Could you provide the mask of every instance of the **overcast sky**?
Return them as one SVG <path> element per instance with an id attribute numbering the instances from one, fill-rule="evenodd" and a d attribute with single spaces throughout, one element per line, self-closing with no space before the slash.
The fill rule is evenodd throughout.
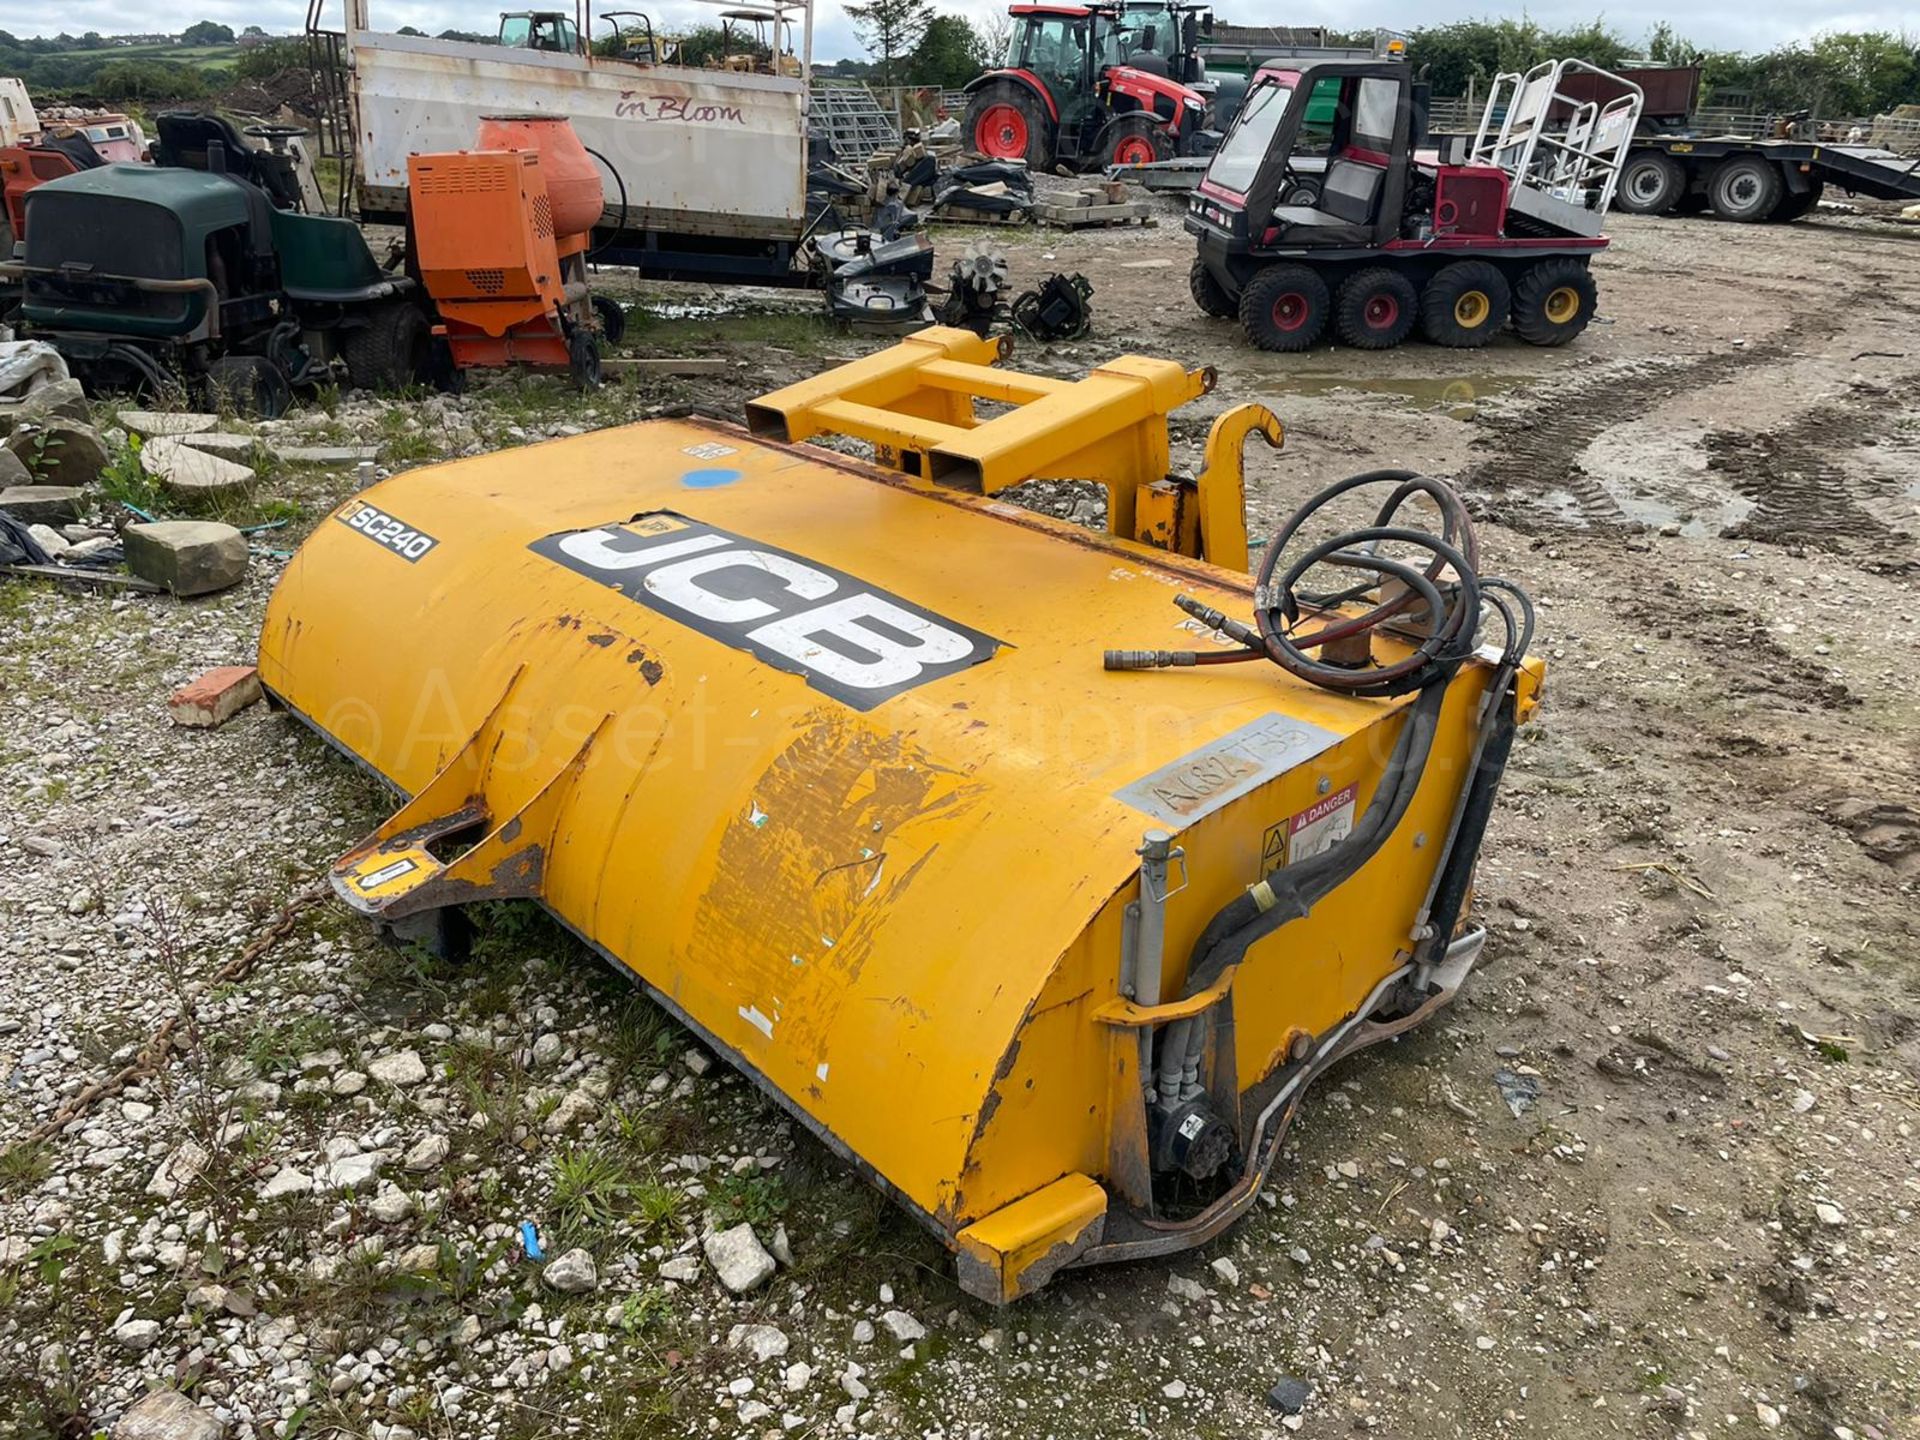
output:
<path id="1" fill-rule="evenodd" d="M 1756 50 L 1826 30 L 1916 30 L 1920 12 L 1909 0 L 1844 0 L 1840 5 L 1795 3 L 1791 0 L 1700 0 L 1686 8 L 1655 0 L 1625 0 L 1602 8 L 1591 0 L 1544 0 L 1525 9 L 1540 22 L 1553 25 L 1584 23 L 1597 15 L 1632 40 L 1640 40 L 1658 19 L 1673 20 L 1684 37 L 1706 48 Z M 255 23 L 275 33 L 298 31 L 305 24 L 306 0 L 60 0 L 0 0 L 0 28 L 21 35 L 97 32 L 178 31 L 194 20 L 210 17 L 238 28 Z M 1268 0 L 1221 0 L 1216 10 L 1221 20 L 1272 23 L 1277 11 L 1289 25 L 1378 25 L 1402 29 L 1454 19 L 1523 12 L 1469 0 L 1381 0 L 1359 7 L 1347 0 L 1294 0 L 1283 6 Z M 503 3 L 475 3 L 471 0 L 370 0 L 374 27 L 388 30 L 408 23 L 431 33 L 447 28 L 492 31 Z M 862 54 L 839 2 L 818 0 L 815 56 L 823 60 Z M 613 9 L 643 9 L 661 29 L 683 28 L 729 5 L 703 5 L 690 0 L 608 0 Z M 938 5 L 977 18 L 1005 10 L 985 0 Z M 503 0 L 508 8 L 567 7 L 552 0 Z M 327 0 L 329 14 L 340 14 L 340 0 Z"/>

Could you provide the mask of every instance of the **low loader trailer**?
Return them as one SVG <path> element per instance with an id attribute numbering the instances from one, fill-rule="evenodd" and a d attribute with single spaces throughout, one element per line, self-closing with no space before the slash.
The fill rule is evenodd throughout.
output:
<path id="1" fill-rule="evenodd" d="M 1280 421 L 1258 404 L 1233 407 L 1214 422 L 1198 476 L 1172 468 L 1167 416 L 1213 387 L 1213 372 L 1124 355 L 1074 382 L 1004 369 L 1010 344 L 940 327 L 753 402 L 745 425 L 669 418 L 407 471 L 357 494 L 317 528 L 284 572 L 264 619 L 259 670 L 273 697 L 399 793 L 398 809 L 334 868 L 336 892 L 376 925 L 444 945 L 461 904 L 516 896 L 541 903 L 952 1249 L 964 1289 L 995 1304 L 1032 1292 L 1062 1270 L 1178 1252 L 1216 1237 L 1257 1200 L 1307 1086 L 1344 1055 L 1426 1020 L 1456 994 L 1485 944 L 1465 902 L 1514 728 L 1535 709 L 1542 680 L 1525 596 L 1481 571 L 1471 521 L 1448 486 L 1402 470 L 1369 472 L 1305 502 L 1249 569 L 1241 453 L 1248 438 L 1281 444 Z M 1035 477 L 1094 481 L 1109 497 L 1104 534 L 1015 507 L 1000 492 Z M 1364 495 L 1377 523 L 1329 534 L 1327 503 Z M 831 433 L 867 442 L 870 462 L 805 442 Z"/>

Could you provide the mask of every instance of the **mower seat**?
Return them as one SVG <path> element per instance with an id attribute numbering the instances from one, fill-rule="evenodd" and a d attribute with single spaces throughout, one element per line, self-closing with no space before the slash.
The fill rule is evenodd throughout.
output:
<path id="1" fill-rule="evenodd" d="M 154 148 L 157 165 L 211 171 L 210 149 L 216 142 L 224 149 L 226 172 L 263 189 L 277 209 L 294 209 L 301 203 L 297 180 L 285 158 L 254 149 L 224 116 L 188 111 L 167 111 L 156 118 L 157 138 Z"/>
<path id="2" fill-rule="evenodd" d="M 1372 240 L 1381 187 L 1386 173 L 1385 167 L 1344 154 L 1329 163 L 1323 179 L 1321 198 L 1317 206 L 1277 206 L 1272 213 L 1273 222 L 1282 239 L 1289 230 L 1311 230 L 1315 244 L 1367 243 Z"/>
<path id="3" fill-rule="evenodd" d="M 44 132 L 39 143 L 42 148 L 57 151 L 69 159 L 77 171 L 99 168 L 106 163 L 85 135 L 75 130 L 68 129 L 60 133 Z"/>

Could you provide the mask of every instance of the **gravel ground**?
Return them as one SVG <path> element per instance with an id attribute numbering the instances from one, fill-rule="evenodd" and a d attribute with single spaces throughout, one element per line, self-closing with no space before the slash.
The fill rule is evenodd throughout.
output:
<path id="1" fill-rule="evenodd" d="M 536 913 L 491 907 L 462 966 L 384 947 L 330 904 L 297 905 L 332 857 L 383 815 L 387 797 L 294 724 L 258 706 L 215 733 L 172 727 L 164 697 L 208 666 L 246 660 L 283 553 L 352 487 L 340 471 L 270 468 L 231 517 L 268 519 L 243 587 L 191 603 L 0 584 L 0 969 L 0 1435 L 91 1435 L 156 1387 L 186 1392 L 203 1436 L 870 1435 L 1467 1436 L 1900 1436 L 1920 1429 L 1920 959 L 1919 486 L 1911 317 L 1920 305 L 1920 236 L 1874 218 L 1825 213 L 1815 222 L 1765 228 L 1624 218 L 1599 268 L 1604 319 L 1570 349 L 1263 356 L 1187 303 L 1179 227 L 1011 237 L 1015 284 L 1061 267 L 1094 279 L 1097 335 L 1021 362 L 1068 374 L 1129 348 L 1219 367 L 1220 389 L 1177 419 L 1186 461 L 1219 406 L 1261 397 L 1290 429 L 1283 452 L 1249 457 L 1253 532 L 1339 474 L 1399 462 L 1456 478 L 1484 517 L 1483 551 L 1539 599 L 1550 703 L 1519 746 L 1478 879 L 1489 956 L 1462 1000 L 1436 1024 L 1342 1064 L 1306 1104 L 1263 1207 L 1211 1247 L 1170 1261 L 1063 1277 L 1038 1298 L 999 1313 L 960 1296 L 944 1253 L 754 1091 Z M 725 355 L 736 368 L 695 382 L 627 377 L 587 404 L 547 380 L 501 379 L 457 400 L 340 400 L 292 425 L 316 441 L 379 440 L 392 467 L 694 406 L 718 411 L 876 342 L 834 336 L 789 300 L 636 289 L 635 353 Z M 181 1014 L 168 1062 L 39 1144 L 20 1140 Z M 295 901 L 284 937 L 242 976 L 214 979 Z M 1056 486 L 1034 500 L 1085 517 L 1084 497 Z"/>

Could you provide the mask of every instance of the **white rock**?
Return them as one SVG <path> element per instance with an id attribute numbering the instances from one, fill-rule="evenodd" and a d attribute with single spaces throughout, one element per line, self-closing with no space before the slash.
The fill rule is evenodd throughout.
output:
<path id="1" fill-rule="evenodd" d="M 414 1206 L 413 1198 L 405 1191 L 390 1186 L 382 1190 L 369 1205 L 370 1212 L 376 1220 L 386 1224 L 396 1224 L 404 1220 L 412 1213 Z"/>
<path id="2" fill-rule="evenodd" d="M 1843 1227 L 1846 1223 L 1846 1217 L 1840 1207 L 1829 1202 L 1820 1202 L 1815 1205 L 1815 1213 L 1821 1224 L 1833 1228 Z"/>
<path id="3" fill-rule="evenodd" d="M 347 1097 L 357 1094 L 364 1090 L 368 1082 L 367 1077 L 364 1073 L 350 1070 L 341 1072 L 334 1077 L 330 1084 L 331 1092 L 338 1096 Z"/>
<path id="4" fill-rule="evenodd" d="M 778 1263 L 785 1268 L 791 1268 L 794 1263 L 790 1240 L 784 1222 L 777 1223 L 768 1248 Z"/>
<path id="5" fill-rule="evenodd" d="M 1166 1286 L 1168 1293 L 1178 1299 L 1194 1302 L 1204 1301 L 1205 1297 L 1205 1289 L 1196 1281 L 1180 1274 L 1169 1274 Z"/>
<path id="6" fill-rule="evenodd" d="M 741 1376 L 731 1380 L 727 1386 L 729 1394 L 737 1398 L 751 1394 L 754 1388 L 754 1382 L 751 1377 Z"/>
<path id="7" fill-rule="evenodd" d="M 765 1324 L 751 1324 L 734 1327 L 728 1339 L 732 1348 L 745 1350 L 756 1363 L 764 1363 L 784 1356 L 788 1351 L 790 1343 L 787 1335 L 777 1327 Z"/>
<path id="8" fill-rule="evenodd" d="M 326 1184 L 328 1189 L 336 1191 L 358 1191 L 372 1188 L 377 1177 L 379 1159 L 376 1155 L 362 1154 L 343 1156 L 330 1162 L 326 1170 Z"/>
<path id="9" fill-rule="evenodd" d="M 750 1425 L 756 1424 L 766 1419 L 773 1413 L 772 1407 L 759 1400 L 748 1400 L 737 1407 L 737 1418 L 743 1423 Z"/>
<path id="10" fill-rule="evenodd" d="M 407 1151 L 402 1163 L 407 1170 L 417 1172 L 431 1170 L 442 1164 L 451 1152 L 450 1138 L 440 1134 L 428 1134 Z"/>
<path id="11" fill-rule="evenodd" d="M 585 1088 L 580 1087 L 569 1091 L 545 1120 L 542 1127 L 545 1133 L 553 1135 L 562 1134 L 577 1124 L 593 1117 L 598 1111 L 597 1101 Z"/>
<path id="12" fill-rule="evenodd" d="M 562 1041 L 558 1035 L 549 1032 L 541 1035 L 535 1040 L 532 1049 L 532 1062 L 536 1068 L 545 1068 L 559 1062 L 563 1048 Z"/>
<path id="13" fill-rule="evenodd" d="M 749 1223 L 744 1222 L 728 1230 L 711 1233 L 704 1239 L 703 1246 L 707 1259 L 725 1287 L 733 1294 L 744 1294 L 765 1283 L 776 1271 L 776 1262 L 761 1244 Z"/>
<path id="14" fill-rule="evenodd" d="M 658 1271 L 660 1278 L 684 1284 L 691 1283 L 699 1278 L 701 1267 L 700 1258 L 691 1254 L 673 1256 L 660 1264 Z"/>
<path id="15" fill-rule="evenodd" d="M 114 1339 L 123 1349 L 136 1354 L 145 1352 L 157 1342 L 161 1333 L 160 1322 L 150 1319 L 131 1319 L 114 1329 Z"/>
<path id="16" fill-rule="evenodd" d="M 1222 1256 L 1212 1261 L 1209 1268 L 1222 1281 L 1229 1286 L 1237 1287 L 1241 1280 L 1236 1266 L 1230 1258 Z"/>
<path id="17" fill-rule="evenodd" d="M 209 1153 L 196 1142 L 189 1140 L 183 1142 L 159 1165 L 146 1188 L 146 1194 L 163 1199 L 172 1199 L 183 1185 L 201 1173 L 209 1161 Z"/>
<path id="18" fill-rule="evenodd" d="M 902 1344 L 913 1342 L 926 1337 L 928 1332 L 925 1326 L 912 1315 L 902 1310 L 894 1309 L 883 1313 L 881 1324 Z"/>
<path id="19" fill-rule="evenodd" d="M 577 1248 L 565 1253 L 548 1263 L 543 1271 L 543 1280 L 550 1288 L 563 1293 L 583 1293 L 595 1289 L 598 1284 L 597 1270 L 592 1257 L 586 1250 Z"/>
<path id="20" fill-rule="evenodd" d="M 569 1369 L 574 1363 L 574 1353 L 571 1347 L 563 1343 L 552 1346 L 546 1353 L 546 1365 L 549 1370 L 558 1372 Z"/>
<path id="21" fill-rule="evenodd" d="M 211 1411 L 197 1407 L 189 1397 L 178 1390 L 162 1389 L 148 1393 L 128 1408 L 111 1430 L 111 1440 L 221 1440 L 227 1433 L 227 1425 Z"/>
<path id="22" fill-rule="evenodd" d="M 813 1374 L 812 1367 L 805 1362 L 796 1362 L 785 1369 L 783 1377 L 785 1388 L 790 1392 L 798 1392 L 804 1390 L 810 1384 Z"/>
<path id="23" fill-rule="evenodd" d="M 367 1072 L 371 1078 L 396 1087 L 405 1087 L 419 1084 L 428 1078 L 427 1068 L 418 1053 L 412 1049 L 407 1049 L 377 1058 L 368 1065 Z"/>
<path id="24" fill-rule="evenodd" d="M 1183 1399 L 1188 1393 L 1187 1386 L 1184 1381 L 1176 1379 L 1168 1383 L 1162 1387 L 1162 1393 L 1166 1398 L 1176 1400 Z"/>
<path id="25" fill-rule="evenodd" d="M 1778 1429 L 1782 1423 L 1782 1417 L 1780 1411 L 1773 1406 L 1762 1402 L 1756 1402 L 1755 1409 L 1756 1417 L 1761 1425 L 1767 1429 Z"/>
<path id="26" fill-rule="evenodd" d="M 875 1328 L 869 1320 L 861 1319 L 855 1323 L 852 1333 L 853 1341 L 857 1344 L 864 1345 L 869 1344 L 874 1340 Z"/>
<path id="27" fill-rule="evenodd" d="M 705 1052 L 696 1048 L 689 1048 L 682 1057 L 682 1062 L 686 1070 L 695 1077 L 705 1076 L 711 1070 L 713 1063 L 712 1058 Z"/>
<path id="28" fill-rule="evenodd" d="M 271 1200 L 293 1195 L 310 1193 L 314 1188 L 313 1178 L 302 1170 L 289 1166 L 281 1169 L 260 1188 L 259 1195 L 262 1200 Z"/>

